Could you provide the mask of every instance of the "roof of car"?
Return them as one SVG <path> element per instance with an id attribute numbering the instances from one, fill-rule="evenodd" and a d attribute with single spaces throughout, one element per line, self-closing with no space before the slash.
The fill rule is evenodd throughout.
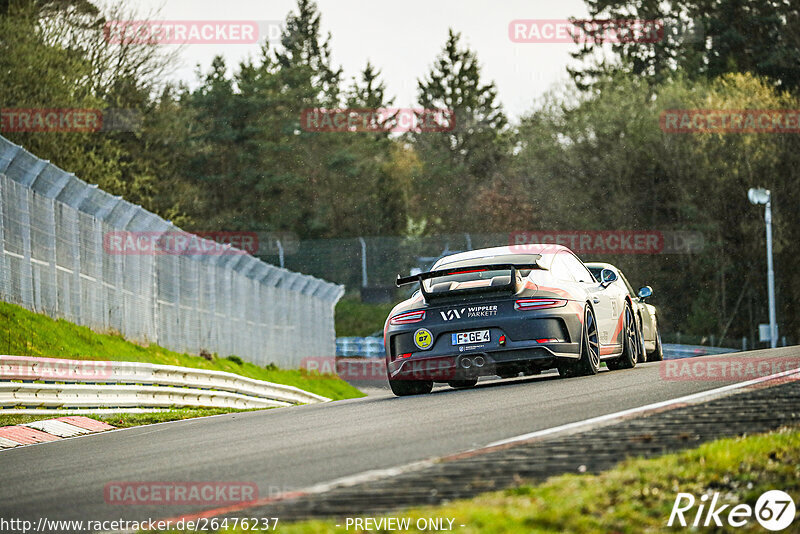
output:
<path id="1" fill-rule="evenodd" d="M 469 260 L 478 258 L 508 255 L 523 255 L 527 254 L 544 256 L 553 255 L 562 250 L 570 252 L 568 248 L 562 245 L 546 244 L 526 244 L 522 245 L 517 245 L 496 247 L 479 249 L 458 253 L 443 257 L 436 262 L 437 267 L 443 265 L 458 261 Z"/>

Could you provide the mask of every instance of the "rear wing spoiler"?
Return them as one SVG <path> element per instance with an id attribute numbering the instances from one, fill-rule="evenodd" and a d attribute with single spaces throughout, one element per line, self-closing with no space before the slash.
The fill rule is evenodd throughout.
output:
<path id="1" fill-rule="evenodd" d="M 426 299 L 433 294 L 426 291 L 423 282 L 425 280 L 456 274 L 484 271 L 499 270 L 511 270 L 510 283 L 506 285 L 492 288 L 499 291 L 511 290 L 512 292 L 516 290 L 516 271 L 528 269 L 543 269 L 540 263 L 537 262 L 533 263 L 524 263 L 489 264 L 468 266 L 430 271 L 404 277 L 398 275 L 396 281 L 397 287 L 418 282 L 420 283 L 420 287 Z M 473 292 L 475 290 L 464 289 L 455 291 L 458 295 Z M 482 288 L 477 291 L 482 292 L 486 289 Z"/>

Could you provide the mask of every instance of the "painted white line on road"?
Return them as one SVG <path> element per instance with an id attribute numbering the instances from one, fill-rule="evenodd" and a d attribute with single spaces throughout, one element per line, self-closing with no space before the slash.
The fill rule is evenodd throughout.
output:
<path id="1" fill-rule="evenodd" d="M 323 493 L 334 489 L 397 476 L 429 467 L 438 462 L 457 458 L 461 456 L 489 452 L 491 449 L 544 436 L 590 428 L 619 419 L 671 406 L 676 406 L 702 400 L 709 400 L 733 391 L 795 374 L 800 374 L 800 368 L 790 370 L 681 397 L 555 427 L 525 434 L 494 442 L 482 447 L 463 452 L 410 463 L 392 468 L 373 470 L 339 478 L 331 481 L 314 485 L 306 488 L 252 501 L 163 519 L 175 522 L 181 520 L 187 521 L 226 515 L 288 499 Z"/>
<path id="2" fill-rule="evenodd" d="M 669 400 L 642 406 L 559 426 L 532 432 L 493 442 L 483 448 L 490 448 L 533 439 L 559 433 L 572 431 L 581 428 L 594 426 L 611 421 L 678 404 L 683 404 L 695 402 L 699 400 L 707 400 L 712 397 L 718 396 L 730 391 L 747 387 L 768 381 L 800 373 L 800 369 L 791 369 L 782 372 L 697 393 Z"/>
<path id="3" fill-rule="evenodd" d="M 192 521 L 202 518 L 207 518 L 229 514 L 287 499 L 303 497 L 314 494 L 321 494 L 337 488 L 348 487 L 360 484 L 389 478 L 430 467 L 436 462 L 432 459 L 415 462 L 392 468 L 371 470 L 354 475 L 344 477 L 328 482 L 318 484 L 301 490 L 286 492 L 273 496 L 204 511 L 159 520 L 175 523 L 182 521 Z"/>

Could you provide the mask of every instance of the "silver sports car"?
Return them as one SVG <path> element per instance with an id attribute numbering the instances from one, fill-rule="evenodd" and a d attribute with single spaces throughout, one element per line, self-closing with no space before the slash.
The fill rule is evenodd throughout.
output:
<path id="1" fill-rule="evenodd" d="M 640 324 L 646 357 L 646 361 L 663 361 L 663 350 L 658 325 L 656 307 L 644 301 L 654 293 L 650 286 L 641 287 L 638 292 L 634 293 L 633 288 L 623 273 L 616 266 L 607 263 L 591 262 L 585 264 L 596 278 L 605 269 L 616 273 L 617 279 L 614 283 L 625 289 L 631 296 L 637 312 L 637 320 Z"/>
<path id="2" fill-rule="evenodd" d="M 533 374 L 555 367 L 562 376 L 591 375 L 597 373 L 603 361 L 609 369 L 632 368 L 641 357 L 641 337 L 631 296 L 616 281 L 615 272 L 601 269 L 599 280 L 595 278 L 575 254 L 561 245 L 529 244 L 521 247 L 501 247 L 469 251 L 444 257 L 438 260 L 429 271 L 397 279 L 397 286 L 416 284 L 419 288 L 412 296 L 395 307 L 387 319 L 384 331 L 388 377 L 392 391 L 399 396 L 430 392 L 434 382 L 446 382 L 457 388 L 474 386 L 480 376 L 514 377 L 520 373 Z"/>

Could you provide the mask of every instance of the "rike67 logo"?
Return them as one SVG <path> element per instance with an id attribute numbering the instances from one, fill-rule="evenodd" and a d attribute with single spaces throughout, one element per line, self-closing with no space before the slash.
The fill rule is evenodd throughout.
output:
<path id="1" fill-rule="evenodd" d="M 765 529 L 772 531 L 782 531 L 793 523 L 796 511 L 794 502 L 791 496 L 782 490 L 771 490 L 761 494 L 754 507 L 744 504 L 719 504 L 719 492 L 714 492 L 711 496 L 704 494 L 698 500 L 694 495 L 687 493 L 678 493 L 666 526 L 697 527 L 744 527 L 754 518 Z"/>

